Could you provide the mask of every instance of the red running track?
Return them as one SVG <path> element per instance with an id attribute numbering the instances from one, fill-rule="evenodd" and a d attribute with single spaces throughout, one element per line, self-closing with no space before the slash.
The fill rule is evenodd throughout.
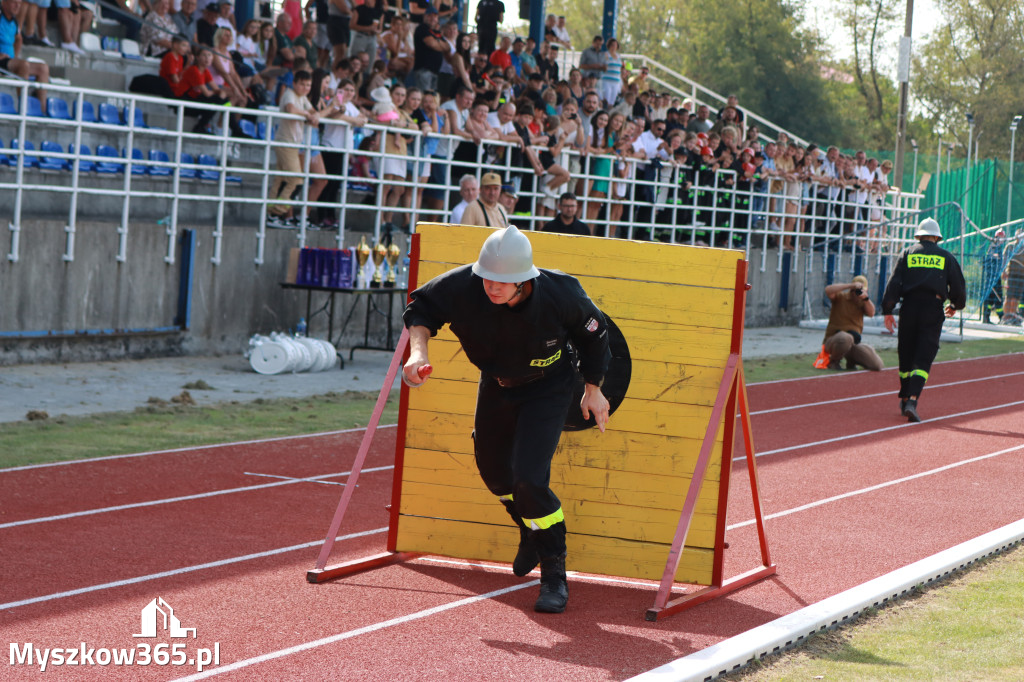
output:
<path id="1" fill-rule="evenodd" d="M 145 642 L 185 642 L 187 660 L 199 648 L 220 648 L 220 680 L 619 680 L 658 666 L 1023 517 L 1024 503 L 1017 482 L 1024 463 L 1024 360 L 1014 356 L 937 364 L 920 404 L 924 423 L 909 425 L 896 413 L 895 372 L 831 374 L 812 379 L 760 384 L 749 388 L 768 538 L 779 575 L 655 624 L 642 620 L 657 588 L 652 584 L 588 576 L 570 578 L 570 609 L 563 615 L 534 614 L 535 578 L 516 579 L 507 566 L 473 566 L 436 557 L 385 567 L 321 585 L 306 583 L 362 434 L 348 432 L 0 472 L 0 627 L 8 642 L 0 680 L 37 680 L 40 666 L 10 665 L 10 644 L 57 648 L 129 648 Z M 395 428 L 382 428 L 370 453 L 331 561 L 360 557 L 384 549 Z M 732 478 L 726 575 L 756 566 L 758 552 L 744 465 L 739 462 Z M 175 679 L 193 674 L 196 666 L 110 666 L 49 666 L 46 679 Z M 139 639 L 141 608 L 158 596 L 173 606 L 183 626 L 197 628 L 197 639 Z"/>

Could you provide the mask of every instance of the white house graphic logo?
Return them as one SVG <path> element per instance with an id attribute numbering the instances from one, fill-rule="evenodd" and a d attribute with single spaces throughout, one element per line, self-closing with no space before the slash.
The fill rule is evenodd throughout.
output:
<path id="1" fill-rule="evenodd" d="M 156 597 L 141 610 L 141 634 L 133 634 L 133 637 L 157 637 L 158 629 L 165 629 L 171 638 L 187 638 L 190 631 L 194 640 L 197 636 L 196 628 L 182 628 L 179 618 L 174 615 L 174 609 L 161 597 Z"/>

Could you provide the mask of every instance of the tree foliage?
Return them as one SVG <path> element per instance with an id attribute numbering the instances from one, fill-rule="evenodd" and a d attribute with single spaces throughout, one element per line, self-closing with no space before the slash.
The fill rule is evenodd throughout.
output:
<path id="1" fill-rule="evenodd" d="M 945 137 L 953 136 L 966 147 L 969 133 L 967 114 L 972 113 L 975 121 L 974 138 L 980 142 L 980 156 L 1004 156 L 1010 144 L 1009 124 L 1014 115 L 1024 113 L 1020 95 L 1024 87 L 1024 9 L 1018 0 L 938 0 L 944 21 L 922 46 L 915 60 L 911 80 L 911 90 Z"/>
<path id="2" fill-rule="evenodd" d="M 736 0 L 726 3 L 709 3 L 692 0 L 656 0 L 649 3 L 638 2 L 620 3 L 617 33 L 624 52 L 643 54 L 721 94 L 738 94 L 742 106 L 805 138 L 827 142 L 841 126 L 837 114 L 830 108 L 817 57 L 817 40 L 802 29 L 797 5 L 789 0 Z M 603 0 L 555 0 L 549 4 L 548 12 L 565 15 L 576 49 L 587 47 L 594 35 L 600 33 Z"/>

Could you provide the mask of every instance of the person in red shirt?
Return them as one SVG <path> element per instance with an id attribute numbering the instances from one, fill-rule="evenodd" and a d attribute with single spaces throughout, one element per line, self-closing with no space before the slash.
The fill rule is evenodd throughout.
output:
<path id="1" fill-rule="evenodd" d="M 184 80 L 185 64 L 189 51 L 189 41 L 181 36 L 174 36 L 172 40 L 171 49 L 162 57 L 159 75 L 167 82 L 174 96 L 180 98 L 185 95 L 189 87 Z"/>
<path id="2" fill-rule="evenodd" d="M 499 48 L 492 52 L 489 59 L 490 64 L 501 67 L 503 73 L 507 67 L 513 66 L 510 53 L 511 45 L 511 39 L 507 36 L 502 36 Z"/>
<path id="3" fill-rule="evenodd" d="M 194 63 L 185 70 L 182 76 L 182 80 L 187 88 L 183 97 L 199 103 L 221 105 L 228 101 L 227 93 L 213 85 L 213 77 L 209 68 L 212 62 L 213 54 L 209 49 L 201 47 L 197 49 Z M 217 112 L 213 110 L 201 109 L 188 112 L 199 117 L 192 132 L 207 132 L 209 123 Z"/>

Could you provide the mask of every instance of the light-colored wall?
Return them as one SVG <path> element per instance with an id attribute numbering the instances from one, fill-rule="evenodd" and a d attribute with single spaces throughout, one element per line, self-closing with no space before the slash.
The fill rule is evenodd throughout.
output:
<path id="1" fill-rule="evenodd" d="M 191 325 L 187 331 L 148 332 L 174 326 L 177 308 L 181 259 L 177 244 L 175 264 L 165 263 L 168 238 L 163 227 L 151 222 L 132 224 L 127 237 L 127 260 L 117 261 L 119 235 L 115 224 L 86 221 L 78 222 L 73 262 L 64 262 L 65 222 L 60 220 L 37 220 L 22 224 L 18 262 L 0 261 L 0 364 L 108 359 L 154 355 L 243 353 L 252 334 L 291 330 L 306 313 L 306 292 L 283 289 L 289 250 L 297 244 L 297 231 L 267 229 L 264 264 L 256 265 L 256 229 L 250 225 L 225 225 L 219 266 L 213 264 L 214 234 L 209 222 L 181 227 L 196 230 L 196 247 L 192 285 Z M 779 309 L 780 274 L 773 267 L 775 252 L 770 251 L 766 272 L 759 271 L 760 253 L 752 251 L 746 314 L 747 327 L 794 325 L 804 317 L 805 279 L 814 318 L 825 314 L 821 299 L 825 276 L 819 258 L 808 273 L 802 262 L 789 279 L 789 308 Z M 338 295 L 335 301 L 333 340 L 343 349 L 363 342 L 366 298 Z M 385 317 L 374 311 L 370 316 L 370 344 L 384 345 L 386 332 Z M 333 248 L 336 244 L 334 232 L 309 231 L 307 245 Z M 326 338 L 326 311 L 309 320 L 310 335 Z M 400 329 L 401 302 L 394 302 L 393 329 Z M 313 293 L 312 306 L 314 311 L 328 301 L 325 294 Z M 366 233 L 349 231 L 345 246 L 353 246 Z M 2 251 L 7 252 L 11 233 L 5 229 Z M 351 312 L 348 326 L 341 335 L 341 324 Z M 404 253 L 406 236 L 397 237 Z"/>

